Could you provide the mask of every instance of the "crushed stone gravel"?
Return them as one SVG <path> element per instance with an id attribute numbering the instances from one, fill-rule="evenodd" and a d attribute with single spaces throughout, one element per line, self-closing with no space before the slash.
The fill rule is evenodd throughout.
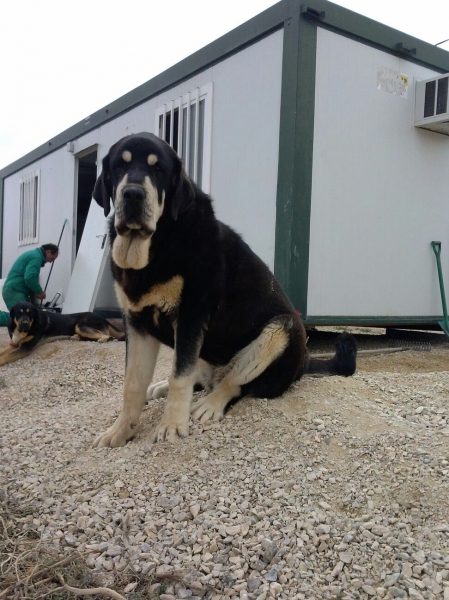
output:
<path id="1" fill-rule="evenodd" d="M 153 584 L 151 597 L 170 600 L 179 598 L 225 600 L 232 598 L 259 600 L 423 598 L 449 600 L 449 344 L 441 343 L 430 352 L 413 351 L 360 358 L 357 374 L 351 378 L 305 378 L 277 400 L 247 399 L 238 403 L 221 423 L 191 424 L 190 436 L 173 444 L 151 444 L 151 433 L 162 414 L 164 399 L 154 400 L 145 408 L 136 438 L 121 449 L 92 449 L 93 439 L 114 421 L 120 409 L 125 359 L 125 345 L 118 342 L 101 344 L 72 341 L 59 341 L 39 348 L 32 356 L 0 369 L 1 430 L 0 437 L 0 486 L 11 501 L 31 508 L 19 523 L 23 530 L 34 528 L 48 548 L 63 555 L 76 549 L 82 553 L 97 585 L 113 586 L 117 575 L 126 571 L 140 576 L 174 575 L 167 585 Z M 162 350 L 155 379 L 167 378 L 171 365 L 171 350 Z M 0 331 L 0 345 L 7 344 L 6 330 Z M 136 584 L 130 583 L 125 591 L 130 599 Z"/>

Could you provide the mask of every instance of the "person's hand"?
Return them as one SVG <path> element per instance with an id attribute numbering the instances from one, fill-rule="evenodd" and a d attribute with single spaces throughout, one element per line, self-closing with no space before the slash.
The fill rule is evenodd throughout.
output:
<path id="1" fill-rule="evenodd" d="M 46 298 L 46 294 L 43 290 L 42 292 L 35 295 L 38 299 L 42 300 Z"/>

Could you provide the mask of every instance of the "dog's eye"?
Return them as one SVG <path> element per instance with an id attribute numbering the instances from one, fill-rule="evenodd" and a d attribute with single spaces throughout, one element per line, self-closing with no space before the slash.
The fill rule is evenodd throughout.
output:
<path id="1" fill-rule="evenodd" d="M 155 171 L 159 172 L 163 172 L 163 170 L 162 166 L 158 163 L 157 162 L 154 166 Z"/>

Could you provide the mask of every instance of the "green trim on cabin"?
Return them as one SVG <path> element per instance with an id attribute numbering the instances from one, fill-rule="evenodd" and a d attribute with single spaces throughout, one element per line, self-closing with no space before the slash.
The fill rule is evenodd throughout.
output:
<path id="1" fill-rule="evenodd" d="M 295 193 L 296 200 L 293 205 L 293 229 L 291 253 L 291 298 L 295 306 L 300 310 L 302 314 L 307 315 L 308 279 L 309 273 L 310 226 L 312 193 L 313 154 L 315 107 L 315 94 L 317 39 L 317 28 L 315 23 L 301 17 L 299 25 L 298 95 L 297 102 L 297 118 L 293 188 Z"/>
<path id="2" fill-rule="evenodd" d="M 351 37 L 362 43 L 366 43 L 416 63 L 424 65 L 442 73 L 449 72 L 449 52 L 419 39 L 340 6 L 326 0 L 309 0 L 302 5 L 303 9 L 309 7 L 317 13 L 324 12 L 324 17 L 317 19 L 319 25 L 335 31 L 347 37 Z"/>
<path id="3" fill-rule="evenodd" d="M 389 327 L 396 326 L 407 327 L 407 325 L 411 326 L 422 325 L 435 325 L 437 326 L 442 317 L 434 316 L 391 316 L 387 317 L 379 316 L 309 316 L 303 319 L 305 326 L 332 326 L 336 325 L 359 326 Z"/>
<path id="4" fill-rule="evenodd" d="M 290 274 L 293 216 L 293 202 L 294 198 L 293 181 L 295 158 L 297 103 L 298 62 L 299 56 L 298 38 L 299 34 L 299 12 L 284 23 L 283 47 L 279 138 L 278 173 L 276 207 L 275 242 L 274 272 L 287 294 L 291 297 L 291 272 Z"/>
<path id="5" fill-rule="evenodd" d="M 294 15 L 284 23 L 284 42 L 283 53 L 278 178 L 276 205 L 276 226 L 274 272 L 292 301 L 307 321 L 307 312 L 310 228 L 312 193 L 314 119 L 317 39 L 317 26 L 322 27 L 414 62 L 444 73 L 449 71 L 449 53 L 427 43 L 325 0 L 311 0 L 300 6 L 300 14 Z M 328 324 L 330 317 L 322 317 L 324 323 Z"/>
<path id="6" fill-rule="evenodd" d="M 279 149 L 278 183 L 276 204 L 275 273 L 294 305 L 306 316 L 307 304 L 311 203 L 315 94 L 315 77 L 317 33 L 316 25 L 308 19 L 300 17 L 299 12 L 284 24 L 284 37 Z"/>

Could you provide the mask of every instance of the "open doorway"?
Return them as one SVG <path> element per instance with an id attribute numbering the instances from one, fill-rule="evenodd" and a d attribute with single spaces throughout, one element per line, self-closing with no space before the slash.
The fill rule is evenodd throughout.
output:
<path id="1" fill-rule="evenodd" d="M 77 191 L 76 214 L 75 251 L 75 256 L 77 255 L 83 233 L 92 199 L 92 195 L 97 176 L 97 151 L 96 147 L 94 149 L 90 148 L 77 156 L 78 165 L 77 172 Z"/>

